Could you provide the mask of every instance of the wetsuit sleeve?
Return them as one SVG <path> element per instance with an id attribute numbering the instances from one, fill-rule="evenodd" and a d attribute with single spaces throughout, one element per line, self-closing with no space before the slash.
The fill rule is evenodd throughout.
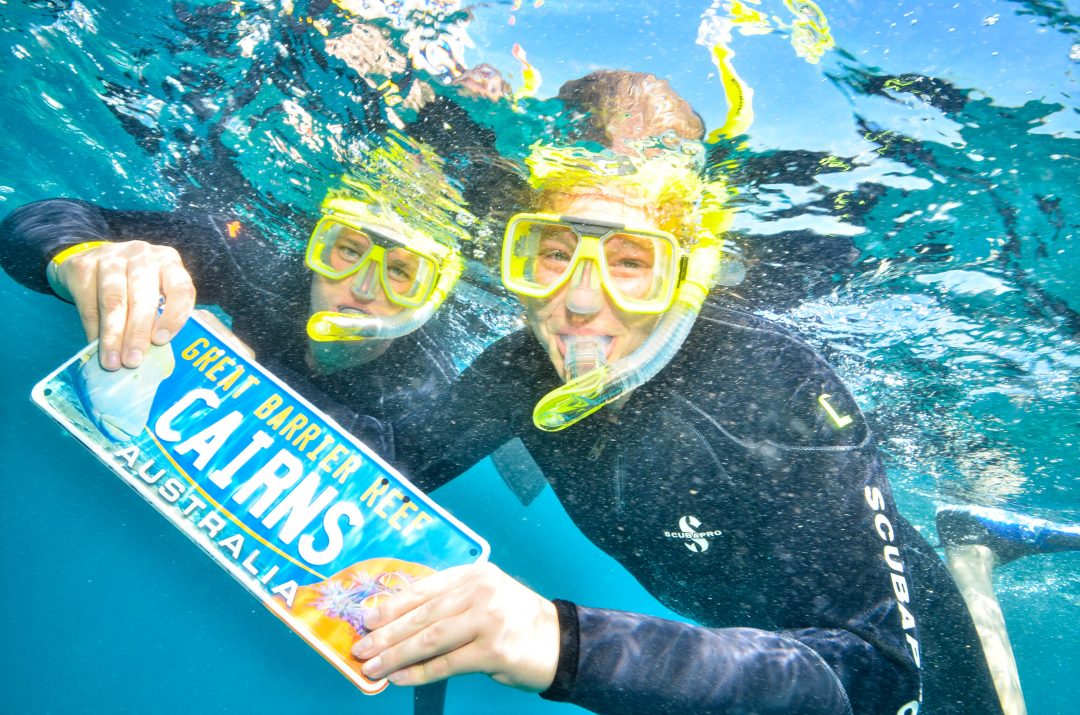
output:
<path id="1" fill-rule="evenodd" d="M 202 214 L 181 214 L 172 212 L 115 210 L 105 209 L 83 201 L 64 199 L 52 199 L 26 205 L 12 212 L 0 225 L 0 259 L 6 272 L 23 285 L 38 292 L 52 293 L 46 278 L 46 268 L 52 257 L 65 248 L 89 241 L 122 241 L 141 240 L 177 249 L 196 285 L 199 303 L 226 305 L 235 286 L 246 284 L 259 291 L 266 290 L 253 281 L 238 260 L 265 267 L 280 266 L 282 262 L 271 257 L 262 239 L 247 228 L 244 234 L 231 241 L 225 234 L 226 219 Z M 296 271 L 290 266 L 285 272 L 285 278 Z"/>
<path id="2" fill-rule="evenodd" d="M 27 288 L 42 293 L 52 293 L 46 278 L 46 268 L 52 257 L 65 248 L 86 242 L 109 240 L 109 228 L 100 210 L 87 202 L 58 199 L 37 202 L 20 207 L 9 214 L 0 225 L 0 264 L 11 277 Z"/>
<path id="3" fill-rule="evenodd" d="M 598 713 L 677 713 L 686 715 L 729 712 L 752 712 L 760 715 L 808 713 L 844 715 L 853 712 L 838 677 L 813 649 L 788 635 L 750 628 L 711 629 L 632 613 L 582 607 L 559 600 L 557 604 L 562 634 L 559 668 L 552 686 L 541 695 L 546 699 L 570 702 Z"/>

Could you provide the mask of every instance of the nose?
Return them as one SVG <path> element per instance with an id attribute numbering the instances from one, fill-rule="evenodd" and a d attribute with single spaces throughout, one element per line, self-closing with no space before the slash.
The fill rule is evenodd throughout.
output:
<path id="1" fill-rule="evenodd" d="M 591 259 L 580 260 L 570 279 L 566 304 L 569 311 L 580 316 L 590 316 L 599 312 L 603 305 L 602 288 L 598 268 Z"/>
<path id="2" fill-rule="evenodd" d="M 358 301 L 365 302 L 370 302 L 379 297 L 380 285 L 378 274 L 378 264 L 374 261 L 369 261 L 366 266 L 363 266 L 353 278 L 350 288 L 353 295 Z"/>

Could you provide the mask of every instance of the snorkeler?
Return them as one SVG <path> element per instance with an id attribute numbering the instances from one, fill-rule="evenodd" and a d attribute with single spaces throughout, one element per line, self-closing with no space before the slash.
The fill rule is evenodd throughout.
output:
<path id="1" fill-rule="evenodd" d="M 976 631 L 959 591 L 930 545 L 897 513 L 870 428 L 843 383 L 810 347 L 778 325 L 749 313 L 704 302 L 717 282 L 738 280 L 739 271 L 726 269 L 723 239 L 730 217 L 724 187 L 702 180 L 687 146 L 648 157 L 537 147 L 528 161 L 538 195 L 534 210 L 509 221 L 503 242 L 502 279 L 524 304 L 528 327 L 487 348 L 431 409 L 397 432 L 398 463 L 417 485 L 429 491 L 451 480 L 511 438 L 520 437 L 577 527 L 661 601 L 693 624 L 545 599 L 488 564 L 447 570 L 388 600 L 370 622 L 374 630 L 352 649 L 367 675 L 413 686 L 471 672 L 598 712 L 641 713 L 993 713 L 1001 710 Z"/>
<path id="2" fill-rule="evenodd" d="M 450 293 L 463 268 L 454 235 L 431 235 L 414 227 L 362 183 L 348 182 L 325 199 L 304 255 L 281 250 L 266 240 L 255 227 L 234 217 L 197 213 L 109 210 L 80 201 L 61 199 L 41 201 L 14 210 L 0 225 L 0 264 L 14 279 L 36 292 L 52 292 L 76 305 L 88 339 L 100 338 L 99 360 L 106 370 L 140 365 L 151 343 L 163 345 L 174 336 L 193 309 L 197 293 L 200 304 L 220 306 L 232 319 L 232 331 L 271 371 L 387 459 L 392 458 L 392 423 L 448 384 L 456 372 L 450 359 L 423 327 Z"/>
<path id="3" fill-rule="evenodd" d="M 949 569 L 974 620 L 1005 714 L 1020 715 L 1026 712 L 1017 669 L 1002 610 L 993 589 L 993 569 L 1023 556 L 1080 549 L 1080 526 L 1054 523 L 1003 510 L 966 505 L 940 507 L 937 517 L 937 530 Z M 578 137 L 620 152 L 636 155 L 655 153 L 658 145 L 677 146 L 679 140 L 702 136 L 705 128 L 698 114 L 665 80 L 623 72 L 599 71 L 562 85 L 558 95 L 567 108 L 582 115 Z M 753 261 L 752 280 L 739 284 L 737 297 L 730 289 L 717 299 L 741 307 L 767 306 L 774 311 L 808 298 L 827 282 L 821 276 L 838 274 L 844 265 L 854 262 L 858 254 L 851 247 L 845 248 L 845 239 L 829 239 L 807 233 L 795 237 L 794 246 L 778 247 L 775 234 L 768 243 L 772 261 Z M 660 125 L 666 129 L 659 137 L 649 135 Z M 784 257 L 776 263 L 778 252 Z"/>

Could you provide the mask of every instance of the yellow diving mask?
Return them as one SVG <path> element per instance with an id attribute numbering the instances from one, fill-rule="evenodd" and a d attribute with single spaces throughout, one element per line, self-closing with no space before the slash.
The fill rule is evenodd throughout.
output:
<path id="1" fill-rule="evenodd" d="M 306 255 L 306 264 L 315 272 L 329 279 L 338 280 L 362 273 L 359 280 L 368 285 L 377 276 L 388 300 L 396 305 L 407 308 L 418 308 L 428 300 L 438 282 L 441 267 L 451 253 L 452 249 L 420 234 L 405 235 L 401 229 L 372 221 L 364 203 L 355 200 L 336 198 L 327 202 L 310 238 Z"/>
<path id="2" fill-rule="evenodd" d="M 317 274 L 332 280 L 351 278 L 357 282 L 356 292 L 372 295 L 380 286 L 388 301 L 408 310 L 396 318 L 359 317 L 325 311 L 316 314 L 309 320 L 308 333 L 315 340 L 352 340 L 370 338 L 393 338 L 413 330 L 429 318 L 446 298 L 462 271 L 461 258 L 455 249 L 387 218 L 380 206 L 355 199 L 336 197 L 322 202 L 322 216 L 316 225 L 309 240 L 305 259 L 307 266 Z"/>
<path id="3" fill-rule="evenodd" d="M 521 213 L 511 218 L 505 232 L 502 255 L 502 276 L 505 286 L 512 292 L 529 297 L 543 299 L 551 296 L 569 282 L 576 284 L 584 279 L 587 259 L 599 272 L 600 282 L 616 306 L 630 313 L 661 314 L 671 308 L 684 266 L 685 252 L 673 235 L 659 230 L 630 228 L 621 224 L 545 214 Z"/>

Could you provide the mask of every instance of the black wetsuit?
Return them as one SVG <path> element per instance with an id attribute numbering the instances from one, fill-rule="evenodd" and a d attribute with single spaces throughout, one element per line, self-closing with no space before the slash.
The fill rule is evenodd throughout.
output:
<path id="1" fill-rule="evenodd" d="M 562 642 L 557 676 L 545 696 L 606 713 L 912 713 L 923 689 L 922 713 L 999 713 L 990 676 L 968 613 L 941 561 L 895 509 L 872 435 L 846 388 L 815 352 L 782 328 L 744 312 L 707 306 L 682 349 L 668 366 L 618 408 L 609 406 L 560 433 L 545 433 L 532 426 L 531 413 L 538 398 L 561 383 L 534 336 L 518 332 L 491 346 L 469 367 L 432 413 L 397 431 L 399 466 L 421 487 L 431 491 L 517 435 L 523 441 L 576 525 L 597 545 L 620 562 L 661 602 L 700 626 L 558 602 Z M 831 418 L 821 399 L 837 414 Z"/>
<path id="2" fill-rule="evenodd" d="M 231 217 L 200 212 L 184 213 L 106 210 L 82 201 L 58 199 L 29 204 L 14 211 L 0 225 L 0 265 L 16 280 L 30 289 L 51 294 L 44 270 L 54 254 L 67 247 L 92 240 L 123 241 L 136 239 L 177 248 L 195 284 L 199 304 L 220 306 L 232 317 L 232 330 L 254 350 L 261 364 L 387 459 L 393 459 L 393 423 L 448 385 L 456 373 L 450 359 L 423 328 L 394 341 L 385 353 L 368 364 L 327 374 L 317 374 L 306 365 L 305 358 L 312 274 L 298 252 L 283 251 L 264 240 L 257 231 Z"/>

